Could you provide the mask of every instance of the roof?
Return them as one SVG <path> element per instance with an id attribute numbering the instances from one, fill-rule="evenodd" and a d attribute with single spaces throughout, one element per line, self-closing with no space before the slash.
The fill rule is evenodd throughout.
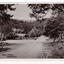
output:
<path id="1" fill-rule="evenodd" d="M 16 34 L 19 36 L 25 36 L 27 34 Z"/>
<path id="2" fill-rule="evenodd" d="M 36 27 L 31 28 L 33 29 L 28 33 L 29 36 L 33 35 L 31 36 L 36 36 L 39 31 L 40 30 L 36 29 Z"/>

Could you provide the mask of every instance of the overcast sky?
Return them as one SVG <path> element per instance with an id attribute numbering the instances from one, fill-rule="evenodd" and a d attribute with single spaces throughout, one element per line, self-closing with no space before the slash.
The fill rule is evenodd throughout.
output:
<path id="1" fill-rule="evenodd" d="M 30 8 L 29 8 L 27 4 L 21 4 L 13 6 L 16 7 L 16 10 L 11 12 L 12 11 L 7 12 L 14 15 L 13 17 L 14 19 L 25 20 L 35 20 L 35 18 L 30 18 L 29 14 L 32 12 Z M 50 11 L 46 16 L 48 19 L 51 15 L 51 14 Z"/>

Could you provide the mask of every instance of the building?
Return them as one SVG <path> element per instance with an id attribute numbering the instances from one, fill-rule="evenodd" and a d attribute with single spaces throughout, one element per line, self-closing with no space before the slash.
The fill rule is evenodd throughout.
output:
<path id="1" fill-rule="evenodd" d="M 27 34 L 15 34 L 19 37 L 15 39 L 24 39 L 24 36 Z"/>
<path id="2" fill-rule="evenodd" d="M 36 27 L 35 27 L 33 27 L 31 31 L 28 33 L 28 37 L 37 37 L 42 34 L 41 33 Z"/>

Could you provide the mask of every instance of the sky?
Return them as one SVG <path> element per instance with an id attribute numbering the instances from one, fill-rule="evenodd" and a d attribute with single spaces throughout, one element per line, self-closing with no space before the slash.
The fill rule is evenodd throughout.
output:
<path id="1" fill-rule="evenodd" d="M 37 20 L 33 17 L 32 19 L 29 15 L 32 11 L 28 6 L 27 4 L 20 4 L 13 6 L 17 9 L 14 11 L 9 11 L 7 12 L 15 16 L 11 17 L 14 19 L 25 20 Z M 50 13 L 49 11 L 45 18 L 50 18 L 51 14 L 51 10 Z"/>

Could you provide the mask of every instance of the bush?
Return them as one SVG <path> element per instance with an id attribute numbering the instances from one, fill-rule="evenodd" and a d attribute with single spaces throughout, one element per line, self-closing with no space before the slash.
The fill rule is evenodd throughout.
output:
<path id="1" fill-rule="evenodd" d="M 43 36 L 44 35 L 48 37 L 48 35 L 49 37 L 48 32 L 43 32 Z"/>
<path id="2" fill-rule="evenodd" d="M 14 38 L 18 37 L 15 33 L 11 32 L 13 33 L 9 33 L 6 37 L 6 39 L 16 39 Z"/>
<path id="3" fill-rule="evenodd" d="M 7 40 L 5 39 L 7 38 L 3 37 L 3 41 Z M 1 41 L 1 36 L 0 39 Z"/>

